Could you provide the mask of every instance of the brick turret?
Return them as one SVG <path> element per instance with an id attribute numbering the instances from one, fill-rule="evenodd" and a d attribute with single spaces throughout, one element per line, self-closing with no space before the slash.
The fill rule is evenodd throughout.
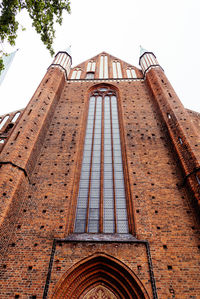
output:
<path id="1" fill-rule="evenodd" d="M 9 137 L 2 150 L 0 157 L 0 191 L 1 195 L 0 214 L 0 236 L 9 235 L 9 231 L 13 224 L 22 204 L 20 200 L 19 192 L 23 192 L 31 182 L 31 175 L 34 168 L 43 143 L 44 138 L 50 123 L 53 114 L 67 77 L 70 71 L 72 57 L 66 52 L 58 52 L 44 77 L 32 98 L 22 114 L 18 123 Z"/>
<path id="2" fill-rule="evenodd" d="M 68 78 L 71 68 L 72 62 L 71 51 L 71 47 L 72 46 L 68 47 L 66 51 L 59 51 L 56 55 L 51 65 L 50 64 L 50 68 L 59 68 L 65 72 L 66 76 L 66 78 Z"/>
<path id="3" fill-rule="evenodd" d="M 146 80 L 154 96 L 154 98 L 158 106 L 164 122 L 168 130 L 171 140 L 176 152 L 184 173 L 185 177 L 183 181 L 183 185 L 187 183 L 190 188 L 191 189 L 196 200 L 195 202 L 200 206 L 200 153 L 199 149 L 200 145 L 200 137 L 192 123 L 188 115 L 188 113 L 180 101 L 173 88 L 167 78 L 163 70 L 160 66 L 154 54 L 142 48 L 141 49 L 141 54 L 139 62 Z"/>

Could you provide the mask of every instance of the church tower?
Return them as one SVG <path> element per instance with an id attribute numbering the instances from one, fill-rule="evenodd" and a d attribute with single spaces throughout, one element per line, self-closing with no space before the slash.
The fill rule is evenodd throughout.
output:
<path id="1" fill-rule="evenodd" d="M 184 108 L 153 53 L 141 48 L 138 68 L 107 53 L 103 52 L 72 68 L 71 49 L 58 52 L 36 91 L 25 109 L 0 116 L 0 228 L 1 280 L 0 298 L 50 298 L 54 299 L 69 298 L 143 298 L 147 299 L 168 298 L 198 298 L 200 291 L 199 267 L 200 245 L 198 236 L 200 188 L 200 114 Z"/>
<path id="2" fill-rule="evenodd" d="M 195 204 L 200 205 L 200 152 L 199 148 L 200 140 L 199 134 L 195 127 L 191 124 L 191 120 L 188 118 L 188 114 L 172 87 L 158 63 L 154 54 L 141 48 L 140 64 L 149 86 L 154 96 L 156 102 L 158 106 L 164 122 L 167 128 L 173 147 L 174 147 L 183 170 L 184 176 L 184 184 L 187 184 L 193 194 Z"/>

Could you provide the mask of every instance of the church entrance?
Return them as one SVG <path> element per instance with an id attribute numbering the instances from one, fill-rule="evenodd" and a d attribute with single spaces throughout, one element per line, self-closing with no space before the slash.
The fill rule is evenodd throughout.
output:
<path id="1" fill-rule="evenodd" d="M 52 299 L 116 299 L 150 299 L 142 283 L 134 272 L 133 272 L 126 266 L 118 260 L 112 257 L 102 253 L 98 253 L 86 259 L 82 260 L 77 264 L 75 265 L 64 274 L 58 282 L 53 294 Z"/>

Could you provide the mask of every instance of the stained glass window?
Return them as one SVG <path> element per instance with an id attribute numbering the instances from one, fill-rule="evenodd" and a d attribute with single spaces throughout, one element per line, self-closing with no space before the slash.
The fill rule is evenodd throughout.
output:
<path id="1" fill-rule="evenodd" d="M 75 233 L 128 233 L 128 226 L 125 189 L 121 148 L 117 99 L 115 91 L 105 88 L 100 88 L 92 93 L 90 98 L 87 125 L 85 139 L 82 165 L 79 189 L 75 228 Z"/>

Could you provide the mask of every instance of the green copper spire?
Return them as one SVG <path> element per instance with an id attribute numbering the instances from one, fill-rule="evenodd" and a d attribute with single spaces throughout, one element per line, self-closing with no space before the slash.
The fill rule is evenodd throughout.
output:
<path id="1" fill-rule="evenodd" d="M 140 45 L 140 58 L 144 53 L 148 52 L 150 52 L 145 49 Z"/>
<path id="2" fill-rule="evenodd" d="M 68 47 L 67 47 L 66 51 L 71 58 L 71 45 Z"/>

